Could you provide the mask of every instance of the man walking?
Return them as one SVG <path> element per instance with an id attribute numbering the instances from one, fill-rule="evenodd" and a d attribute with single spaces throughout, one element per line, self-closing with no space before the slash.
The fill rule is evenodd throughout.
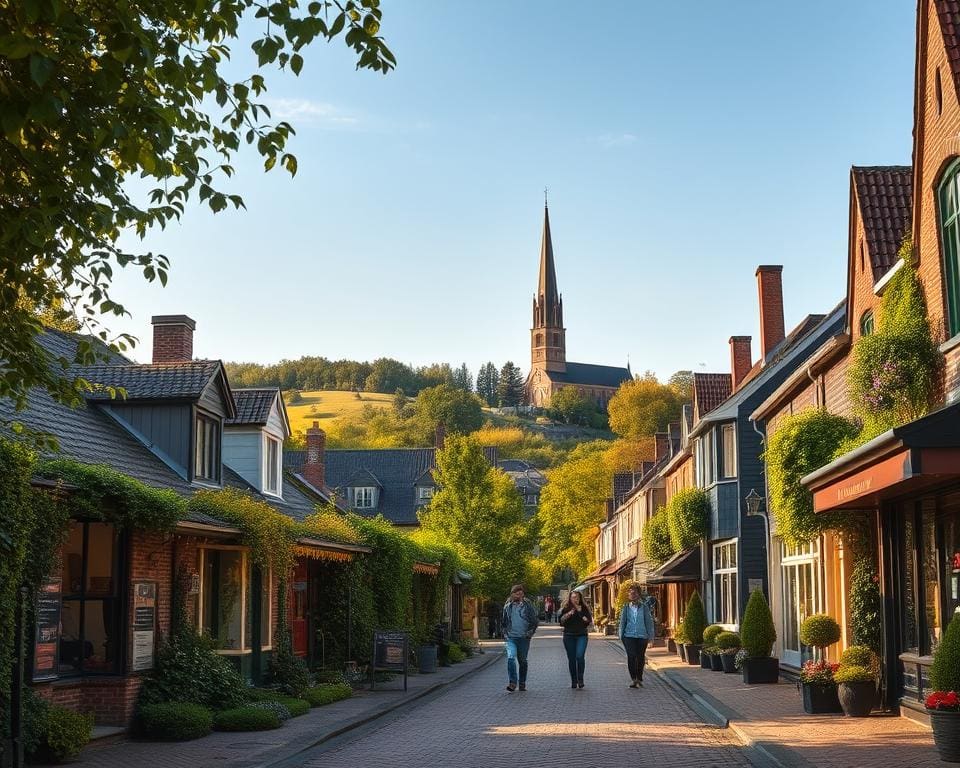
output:
<path id="1" fill-rule="evenodd" d="M 642 687 L 642 680 L 647 644 L 654 639 L 654 624 L 652 614 L 646 602 L 641 600 L 639 589 L 631 586 L 628 591 L 628 602 L 621 611 L 619 627 L 619 637 L 626 651 L 631 682 L 629 687 L 634 688 Z"/>
<path id="2" fill-rule="evenodd" d="M 532 602 L 525 597 L 525 591 L 523 585 L 517 584 L 512 587 L 510 596 L 504 605 L 502 613 L 501 629 L 505 642 L 507 658 L 508 684 L 506 688 L 510 692 L 516 691 L 519 683 L 519 691 L 526 691 L 526 682 L 530 641 L 538 626 L 537 612 Z"/>

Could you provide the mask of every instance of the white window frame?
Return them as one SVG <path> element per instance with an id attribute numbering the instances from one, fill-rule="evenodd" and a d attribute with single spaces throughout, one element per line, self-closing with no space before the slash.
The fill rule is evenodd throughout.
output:
<path id="1" fill-rule="evenodd" d="M 736 427 L 735 423 L 731 423 L 720 426 L 720 438 L 719 445 L 721 446 L 720 479 L 725 480 L 737 479 L 738 473 L 737 438 Z M 730 435 L 730 449 L 728 452 L 727 436 Z"/>
<path id="2" fill-rule="evenodd" d="M 418 486 L 417 491 L 417 501 L 420 503 L 428 503 L 433 497 L 435 488 L 431 486 Z"/>
<path id="3" fill-rule="evenodd" d="M 282 441 L 271 435 L 264 435 L 262 473 L 263 480 L 262 485 L 264 493 L 280 497 L 282 497 L 282 458 L 283 454 L 282 445 Z M 269 483 L 271 466 L 270 455 L 270 449 L 272 445 L 276 447 L 276 455 L 273 464 L 273 468 L 276 473 L 276 483 L 275 487 L 271 488 Z"/>
<path id="4" fill-rule="evenodd" d="M 801 606 L 793 606 L 793 596 L 788 589 L 788 571 L 794 569 L 798 571 L 805 567 L 810 567 L 813 575 L 812 586 L 814 601 L 812 613 L 820 613 L 823 609 L 823 584 L 820 564 L 821 550 L 820 537 L 792 547 L 780 541 L 780 576 L 781 604 L 780 651 L 786 663 L 799 667 L 806 660 L 812 657 L 812 648 L 805 655 L 803 647 L 797 636 L 797 648 L 787 649 L 786 645 L 789 640 L 787 630 L 788 612 L 791 608 L 795 610 Z M 800 609 L 794 617 L 798 634 L 800 625 L 805 617 Z"/>
<path id="5" fill-rule="evenodd" d="M 353 489 L 354 502 L 353 506 L 357 509 L 373 509 L 376 505 L 376 488 L 372 486 L 365 486 L 361 487 L 357 487 Z"/>
<path id="6" fill-rule="evenodd" d="M 711 553 L 713 597 L 713 622 L 731 627 L 736 626 L 738 622 L 738 577 L 737 538 L 712 545 Z M 723 592 L 719 587 L 722 581 L 728 588 Z M 724 553 L 727 557 L 724 563 Z"/>

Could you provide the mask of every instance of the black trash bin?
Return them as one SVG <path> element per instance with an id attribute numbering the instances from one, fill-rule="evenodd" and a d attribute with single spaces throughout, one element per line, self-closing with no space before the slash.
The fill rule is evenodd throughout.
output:
<path id="1" fill-rule="evenodd" d="M 437 669 L 437 645 L 421 645 L 418 650 L 418 667 L 420 673 L 434 673 Z"/>

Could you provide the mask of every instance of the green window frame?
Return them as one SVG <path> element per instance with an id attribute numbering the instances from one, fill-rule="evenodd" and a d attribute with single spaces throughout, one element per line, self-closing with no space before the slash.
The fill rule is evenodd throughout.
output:
<path id="1" fill-rule="evenodd" d="M 950 337 L 960 333 L 960 161 L 955 161 L 946 171 L 941 182 L 938 194 L 945 281 L 946 285 L 947 321 Z"/>
<path id="2" fill-rule="evenodd" d="M 872 310 L 868 310 L 861 316 L 860 327 L 861 336 L 867 336 L 874 333 L 874 314 Z"/>

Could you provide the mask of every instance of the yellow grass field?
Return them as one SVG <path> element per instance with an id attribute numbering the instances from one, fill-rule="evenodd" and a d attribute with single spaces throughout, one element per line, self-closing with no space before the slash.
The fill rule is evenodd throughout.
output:
<path id="1" fill-rule="evenodd" d="M 362 399 L 357 399 L 356 392 L 346 391 L 305 391 L 301 392 L 302 402 L 286 405 L 292 432 L 302 431 L 311 426 L 313 421 L 318 421 L 321 427 L 327 429 L 340 417 L 356 415 L 367 405 L 388 408 L 392 407 L 393 396 L 387 394 L 360 392 Z"/>

